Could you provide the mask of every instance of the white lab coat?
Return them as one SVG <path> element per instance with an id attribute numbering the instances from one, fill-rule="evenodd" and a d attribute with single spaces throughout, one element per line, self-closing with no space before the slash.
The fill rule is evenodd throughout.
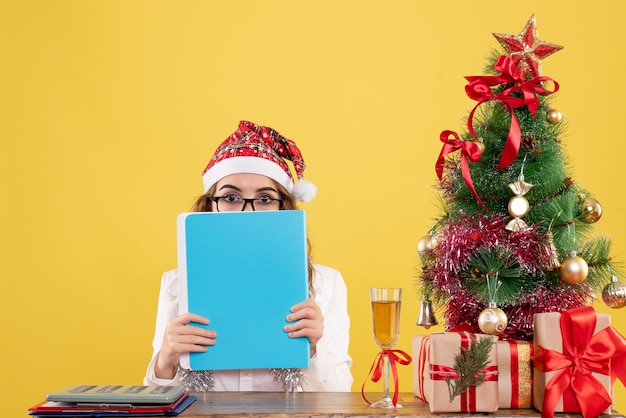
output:
<path id="1" fill-rule="evenodd" d="M 347 311 L 347 289 L 340 272 L 330 267 L 314 264 L 313 285 L 315 292 L 315 301 L 319 306 L 324 317 L 324 332 L 316 347 L 316 353 L 311 359 L 311 366 L 304 371 L 302 391 L 350 391 L 353 379 L 350 371 L 352 360 L 348 353 L 350 320 Z M 177 270 L 171 270 L 163 273 L 159 297 L 152 358 L 148 366 L 144 381 L 144 385 L 165 385 L 180 384 L 180 372 L 171 380 L 156 378 L 154 370 L 156 357 L 161 348 L 163 337 L 169 320 L 178 315 L 178 303 Z M 274 375 L 267 369 L 248 369 L 246 370 L 224 370 L 214 371 L 215 391 L 285 391 L 283 383 L 275 380 Z"/>

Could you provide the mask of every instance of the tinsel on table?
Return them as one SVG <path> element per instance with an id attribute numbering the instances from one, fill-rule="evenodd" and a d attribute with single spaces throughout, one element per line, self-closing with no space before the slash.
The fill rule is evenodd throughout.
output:
<path id="1" fill-rule="evenodd" d="M 212 370 L 194 370 L 186 369 L 181 367 L 180 370 L 181 378 L 181 382 L 189 392 L 209 392 L 214 391 L 215 383 L 215 379 Z"/>
<path id="2" fill-rule="evenodd" d="M 274 380 L 282 383 L 284 386 L 286 392 L 296 392 L 300 387 L 301 389 L 304 377 L 304 373 L 302 369 L 294 368 L 273 368 L 269 370 L 274 374 Z"/>
<path id="3" fill-rule="evenodd" d="M 186 387 L 188 391 L 195 392 L 211 392 L 215 390 L 215 379 L 213 370 L 194 370 L 186 369 L 181 367 L 179 370 L 181 377 L 181 383 Z M 268 370 L 274 375 L 274 380 L 282 384 L 286 392 L 294 392 L 301 388 L 304 381 L 304 373 L 302 369 L 294 368 L 272 368 Z"/>

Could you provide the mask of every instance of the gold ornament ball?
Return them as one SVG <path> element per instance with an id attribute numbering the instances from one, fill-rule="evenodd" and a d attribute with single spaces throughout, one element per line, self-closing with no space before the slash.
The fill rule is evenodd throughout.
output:
<path id="1" fill-rule="evenodd" d="M 483 155 L 485 151 L 486 148 L 484 142 L 482 141 L 476 141 L 474 142 L 478 145 L 480 154 Z"/>
<path id="2" fill-rule="evenodd" d="M 602 207 L 598 201 L 595 198 L 585 197 L 582 202 L 580 208 L 581 215 L 580 216 L 580 220 L 585 223 L 590 224 L 597 222 L 601 218 L 602 214 Z"/>
<path id="3" fill-rule="evenodd" d="M 488 307 L 483 310 L 480 314 L 478 318 L 478 324 L 481 331 L 485 334 L 492 335 L 496 335 L 502 333 L 508 325 L 508 319 L 506 314 L 500 308 L 496 307 Z"/>
<path id="4" fill-rule="evenodd" d="M 608 307 L 616 309 L 626 306 L 626 283 L 612 282 L 603 288 L 602 293 L 602 298 L 604 302 Z"/>
<path id="5" fill-rule="evenodd" d="M 428 235 L 424 236 L 418 240 L 417 245 L 417 249 L 418 253 L 428 253 L 432 251 L 433 245 L 432 235 Z"/>
<path id="6" fill-rule="evenodd" d="M 562 121 L 562 113 L 555 109 L 551 109 L 547 112 L 546 117 L 547 121 L 553 124 L 556 124 Z"/>
<path id="7" fill-rule="evenodd" d="M 508 210 L 512 217 L 520 218 L 524 216 L 528 213 L 529 209 L 529 203 L 525 197 L 519 195 L 510 199 L 508 206 Z"/>
<path id="8" fill-rule="evenodd" d="M 561 277 L 566 283 L 571 284 L 578 284 L 584 281 L 588 274 L 588 265 L 586 261 L 582 258 L 576 255 L 572 255 L 565 258 L 562 262 L 560 268 L 560 273 Z"/>

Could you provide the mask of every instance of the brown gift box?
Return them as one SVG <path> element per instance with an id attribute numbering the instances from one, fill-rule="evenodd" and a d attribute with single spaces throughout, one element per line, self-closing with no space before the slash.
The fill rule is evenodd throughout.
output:
<path id="1" fill-rule="evenodd" d="M 549 313 L 534 314 L 534 349 L 536 353 L 538 346 L 562 353 L 563 351 L 563 344 L 560 324 L 561 312 L 551 312 Z M 533 381 L 533 389 L 534 405 L 537 410 L 542 411 L 545 392 L 545 388 L 548 383 L 558 371 L 540 372 L 535 366 Z M 610 326 L 610 315 L 601 313 L 596 313 L 596 324 L 594 334 L 605 328 Z M 604 387 L 609 395 L 612 395 L 611 379 L 609 375 L 592 372 L 592 374 Z M 562 395 L 555 408 L 555 412 L 581 412 L 578 410 L 564 410 Z M 602 412 L 606 414 L 611 414 L 611 408 L 610 406 Z"/>
<path id="2" fill-rule="evenodd" d="M 419 399 L 428 402 L 431 413 L 450 412 L 494 412 L 498 410 L 497 352 L 497 337 L 481 334 L 473 334 L 462 332 L 446 332 L 442 333 L 436 333 L 429 336 L 417 336 L 413 337 L 414 372 L 414 392 Z M 450 392 L 448 384 L 443 378 L 442 370 L 454 371 L 455 356 L 461 352 L 461 347 L 466 347 L 471 338 L 481 339 L 486 338 L 492 339 L 494 343 L 489 353 L 487 369 L 488 376 L 487 380 L 450 400 Z"/>
<path id="3" fill-rule="evenodd" d="M 509 341 L 497 341 L 498 370 L 498 386 L 499 408 L 504 409 L 527 409 L 533 407 L 533 387 L 532 383 L 533 375 L 533 366 L 531 357 L 533 353 L 533 346 L 532 342 L 520 340 L 513 340 Z"/>

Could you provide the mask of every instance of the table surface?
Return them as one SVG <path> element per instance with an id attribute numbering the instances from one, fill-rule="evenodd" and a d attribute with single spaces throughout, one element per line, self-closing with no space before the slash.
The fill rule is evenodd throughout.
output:
<path id="1" fill-rule="evenodd" d="M 397 417 L 452 417 L 456 416 L 465 418 L 474 416 L 515 417 L 541 417 L 540 413 L 532 409 L 502 409 L 492 414 L 480 413 L 471 414 L 463 413 L 432 414 L 429 410 L 428 404 L 421 402 L 411 393 L 400 393 L 398 403 L 404 407 L 395 409 L 383 409 L 371 408 L 362 397 L 361 392 L 304 392 L 292 393 L 270 392 L 211 392 L 207 393 L 193 393 L 198 399 L 178 416 L 182 418 L 233 417 L 328 417 L 336 418 L 347 417 L 355 418 L 360 417 L 392 416 Z M 374 401 L 380 394 L 366 393 L 367 400 Z M 581 417 L 576 414 L 556 414 L 557 417 Z M 610 417 L 625 418 L 614 411 Z"/>

